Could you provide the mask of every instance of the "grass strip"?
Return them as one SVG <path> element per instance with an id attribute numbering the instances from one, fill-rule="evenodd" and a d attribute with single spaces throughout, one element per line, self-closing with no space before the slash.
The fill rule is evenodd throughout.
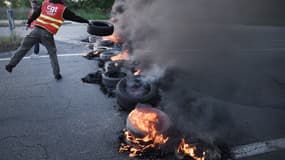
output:
<path id="1" fill-rule="evenodd" d="M 10 36 L 0 36 L 0 52 L 4 52 L 13 50 L 17 49 L 20 45 L 23 38 L 24 37 L 21 37 L 15 34 L 14 34 Z"/>

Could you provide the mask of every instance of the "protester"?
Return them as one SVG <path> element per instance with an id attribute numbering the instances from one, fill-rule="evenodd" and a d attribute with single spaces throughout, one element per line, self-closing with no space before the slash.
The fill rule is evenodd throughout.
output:
<path id="1" fill-rule="evenodd" d="M 36 43 L 40 43 L 47 48 L 48 53 L 51 61 L 51 65 L 53 70 L 54 78 L 58 80 L 62 78 L 60 72 L 60 68 L 58 62 L 57 55 L 57 51 L 54 39 L 54 34 L 56 34 L 58 30 L 63 23 L 65 19 L 81 23 L 89 23 L 89 21 L 75 14 L 64 5 L 64 0 L 46 0 L 41 4 L 43 5 L 34 11 L 34 12 L 27 22 L 27 27 L 31 26 L 31 25 L 34 20 L 34 28 L 29 35 L 25 37 L 21 45 L 15 54 L 5 68 L 8 72 L 12 72 L 13 69 Z"/>

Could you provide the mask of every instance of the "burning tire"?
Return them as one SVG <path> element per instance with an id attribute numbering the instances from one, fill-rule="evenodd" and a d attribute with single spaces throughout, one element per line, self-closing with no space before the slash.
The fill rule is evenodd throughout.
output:
<path id="1" fill-rule="evenodd" d="M 150 105 L 141 104 L 137 104 L 135 109 L 129 114 L 126 122 L 126 126 L 127 130 L 131 132 L 132 134 L 137 136 L 139 137 L 143 137 L 150 131 L 141 130 L 141 128 L 139 128 L 138 127 L 134 121 L 133 123 L 133 119 L 137 120 L 136 118 L 132 118 L 139 116 L 140 123 L 147 122 L 147 124 L 143 124 L 147 126 L 148 127 L 141 127 L 144 129 L 150 130 L 152 128 L 148 126 L 149 121 L 153 126 L 155 122 L 155 128 L 158 133 L 162 134 L 166 134 L 171 125 L 171 122 L 168 116 L 163 112 L 157 109 L 153 108 L 152 109 Z M 155 119 L 150 119 L 150 116 L 148 115 L 155 115 Z"/>
<path id="2" fill-rule="evenodd" d="M 134 77 L 128 77 L 123 79 L 117 84 L 116 91 L 117 102 L 120 107 L 127 110 L 131 110 L 139 103 L 155 105 L 159 100 L 158 88 L 156 84 L 146 80 L 142 77 L 140 76 L 136 76 Z"/>
<path id="3" fill-rule="evenodd" d="M 117 83 L 123 78 L 127 76 L 127 74 L 123 72 L 106 72 L 102 74 L 102 84 L 107 88 L 116 88 Z"/>
<path id="4" fill-rule="evenodd" d="M 127 119 L 126 124 L 126 129 L 123 130 L 123 135 L 121 138 L 121 143 L 119 151 L 128 151 L 130 157 L 146 157 L 152 154 L 161 158 L 164 153 L 171 153 L 166 150 L 168 148 L 173 148 L 168 146 L 169 137 L 168 134 L 171 124 L 169 117 L 163 112 L 155 108 L 153 108 L 149 105 L 143 104 L 137 104 L 135 109 L 130 112 Z M 152 160 L 155 157 L 150 156 Z"/>
<path id="5" fill-rule="evenodd" d="M 112 35 L 114 30 L 114 26 L 111 23 L 103 21 L 91 21 L 93 22 L 89 23 L 87 30 L 88 33 L 92 35 L 101 36 L 105 36 Z"/>

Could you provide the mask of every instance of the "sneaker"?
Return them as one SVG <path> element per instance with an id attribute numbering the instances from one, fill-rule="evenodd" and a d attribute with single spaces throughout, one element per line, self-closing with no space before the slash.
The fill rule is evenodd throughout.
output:
<path id="1" fill-rule="evenodd" d="M 63 79 L 62 78 L 61 74 L 58 74 L 53 77 L 57 80 Z"/>
<path id="2" fill-rule="evenodd" d="M 11 73 L 13 69 L 13 67 L 9 65 L 6 65 L 5 68 L 7 72 Z"/>

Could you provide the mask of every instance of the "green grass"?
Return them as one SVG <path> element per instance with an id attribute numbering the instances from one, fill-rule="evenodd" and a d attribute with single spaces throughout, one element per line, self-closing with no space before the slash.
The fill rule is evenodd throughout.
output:
<path id="1" fill-rule="evenodd" d="M 82 10 L 84 9 L 74 10 L 74 11 L 76 14 L 86 19 L 91 20 L 105 20 L 110 18 L 110 11 L 103 10 L 99 8 L 95 8 L 94 10 Z"/>
<path id="2" fill-rule="evenodd" d="M 3 36 L 1 37 L 0 35 L 0 52 L 10 51 L 13 50 L 17 49 L 20 45 L 23 38 L 15 34 L 11 36 Z"/>
<path id="3" fill-rule="evenodd" d="M 13 8 L 14 18 L 20 20 L 28 19 L 27 18 L 29 10 L 29 8 Z M 5 19 L 6 21 L 7 17 L 7 13 L 6 12 L 7 8 L 3 8 L 5 7 L 1 8 L 0 9 L 0 19 Z"/>
<path id="4" fill-rule="evenodd" d="M 105 19 L 109 19 L 110 17 L 110 10 L 103 9 L 97 8 L 93 9 L 88 9 L 90 10 L 81 9 L 70 9 L 78 15 L 81 16 L 86 19 L 93 20 L 97 19 L 100 20 Z M 28 11 L 29 13 L 29 8 L 13 8 L 14 14 L 15 19 L 18 20 L 23 20 L 27 19 Z M 0 8 L 0 19 L 5 20 L 7 20 L 6 8 Z"/>

